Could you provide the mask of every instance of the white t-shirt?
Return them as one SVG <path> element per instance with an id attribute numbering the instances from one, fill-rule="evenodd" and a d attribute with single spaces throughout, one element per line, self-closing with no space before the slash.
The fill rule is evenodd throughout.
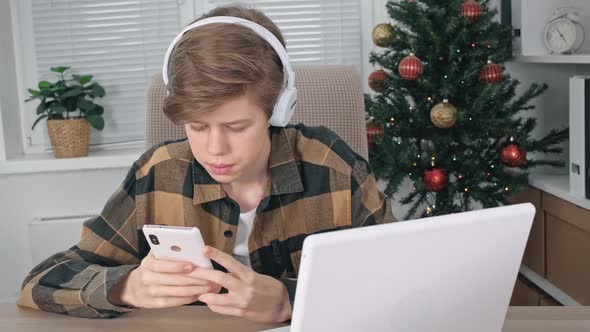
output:
<path id="1" fill-rule="evenodd" d="M 233 251 L 233 257 L 239 261 L 246 266 L 251 267 L 248 245 L 248 238 L 252 228 L 254 219 L 256 214 L 256 209 L 243 213 L 240 213 L 238 226 L 237 231 L 236 239 Z"/>

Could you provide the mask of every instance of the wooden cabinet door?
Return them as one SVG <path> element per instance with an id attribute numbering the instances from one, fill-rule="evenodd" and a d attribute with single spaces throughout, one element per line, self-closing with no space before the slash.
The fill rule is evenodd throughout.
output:
<path id="1" fill-rule="evenodd" d="M 540 300 L 541 296 L 530 284 L 525 278 L 520 276 L 517 278 L 510 303 L 510 306 L 537 306 L 540 304 Z"/>
<path id="2" fill-rule="evenodd" d="M 581 304 L 590 306 L 590 211 L 584 209 L 549 194 L 544 193 L 542 197 L 542 203 L 546 213 L 545 217 L 546 225 L 547 274 L 546 278 L 557 287 Z"/>
<path id="3" fill-rule="evenodd" d="M 513 204 L 530 202 L 536 207 L 536 213 L 526 247 L 523 259 L 523 264 L 542 277 L 546 277 L 545 262 L 545 225 L 544 214 L 541 205 L 541 191 L 530 186 L 530 189 L 512 197 L 510 200 Z"/>

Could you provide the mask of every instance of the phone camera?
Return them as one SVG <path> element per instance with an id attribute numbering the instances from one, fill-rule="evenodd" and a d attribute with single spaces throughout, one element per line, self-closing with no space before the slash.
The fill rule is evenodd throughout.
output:
<path id="1" fill-rule="evenodd" d="M 149 237 L 151 242 L 155 245 L 159 245 L 160 243 L 157 237 L 158 236 L 156 236 L 152 234 L 150 234 Z"/>

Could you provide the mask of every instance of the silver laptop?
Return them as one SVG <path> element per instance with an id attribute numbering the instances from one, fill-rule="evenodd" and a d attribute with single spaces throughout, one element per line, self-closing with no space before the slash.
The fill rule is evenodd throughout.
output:
<path id="1" fill-rule="evenodd" d="M 318 331 L 372 331 L 410 331 L 497 332 L 501 331 L 535 212 L 534 206 L 528 203 L 388 224 L 312 235 L 304 241 L 297 289 L 291 325 L 269 331 L 313 332 Z"/>

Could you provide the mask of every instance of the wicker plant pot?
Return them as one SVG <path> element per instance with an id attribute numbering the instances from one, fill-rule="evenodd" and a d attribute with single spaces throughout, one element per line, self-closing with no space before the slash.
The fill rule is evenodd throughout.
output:
<path id="1" fill-rule="evenodd" d="M 77 119 L 55 120 L 48 120 L 47 123 L 48 131 L 55 158 L 70 158 L 87 156 L 88 152 L 90 137 L 90 128 L 88 122 L 83 118 L 75 118 Z"/>

